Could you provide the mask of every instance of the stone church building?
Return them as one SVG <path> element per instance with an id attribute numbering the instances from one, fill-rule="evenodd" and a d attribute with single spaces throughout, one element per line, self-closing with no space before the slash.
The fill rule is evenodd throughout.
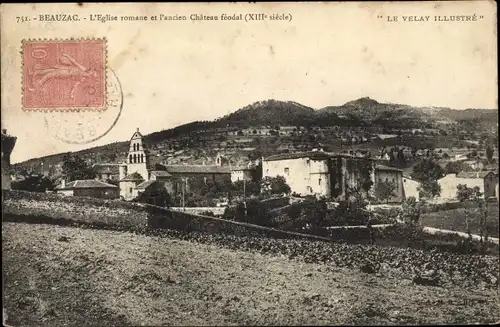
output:
<path id="1" fill-rule="evenodd" d="M 226 165 L 223 157 L 218 155 L 215 161 L 216 165 L 166 165 L 162 166 L 162 170 L 155 170 L 151 168 L 149 157 L 150 155 L 143 139 L 143 136 L 138 129 L 130 139 L 129 151 L 126 159 L 126 163 L 119 164 L 119 181 L 120 197 L 125 200 L 131 200 L 141 197 L 145 197 L 155 205 L 155 196 L 164 189 L 172 196 L 183 192 L 190 192 L 195 191 L 210 180 L 217 183 L 231 182 L 231 169 Z"/>

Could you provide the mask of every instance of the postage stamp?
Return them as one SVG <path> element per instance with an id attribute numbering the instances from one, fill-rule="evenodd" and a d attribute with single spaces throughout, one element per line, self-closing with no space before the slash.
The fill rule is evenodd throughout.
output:
<path id="1" fill-rule="evenodd" d="M 107 108 L 107 100 L 106 81 L 107 75 L 106 38 L 94 38 L 90 39 L 64 39 L 22 40 L 22 106 L 23 110 L 44 111 L 101 111 Z"/>
<path id="2" fill-rule="evenodd" d="M 111 131 L 118 121 L 121 115 L 123 107 L 123 93 L 121 84 L 114 70 L 107 68 L 106 97 L 106 110 L 94 110 L 90 111 L 84 110 L 74 110 L 67 112 L 61 110 L 46 112 L 44 114 L 45 127 L 51 136 L 68 144 L 89 144 L 101 138 Z"/>

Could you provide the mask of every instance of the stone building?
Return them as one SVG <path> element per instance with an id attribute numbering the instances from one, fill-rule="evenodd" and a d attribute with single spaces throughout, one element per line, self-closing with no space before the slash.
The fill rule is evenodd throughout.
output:
<path id="1" fill-rule="evenodd" d="M 262 173 L 263 177 L 272 177 L 283 176 L 290 187 L 292 192 L 302 196 L 309 195 L 323 196 L 330 199 L 336 199 L 343 200 L 348 198 L 352 194 L 358 192 L 369 192 L 373 191 L 373 187 L 375 175 L 375 161 L 371 159 L 353 156 L 345 154 L 332 153 L 321 151 L 313 151 L 309 152 L 285 153 L 271 156 L 263 160 L 262 169 Z"/>
<path id="2" fill-rule="evenodd" d="M 16 137 L 7 134 L 6 129 L 2 129 L 1 140 L 1 158 L 2 180 L 2 189 L 11 189 L 11 174 L 12 176 L 11 168 L 11 164 L 10 157 L 16 143 L 17 139 Z"/>
<path id="3" fill-rule="evenodd" d="M 421 184 L 421 183 L 409 177 L 403 175 L 403 181 L 404 199 L 406 199 L 410 197 L 414 197 L 418 202 L 420 199 L 420 193 L 419 188 Z"/>
<path id="4" fill-rule="evenodd" d="M 403 170 L 396 168 L 378 164 L 375 167 L 375 183 L 374 187 L 376 188 L 378 183 L 388 182 L 392 184 L 394 188 L 393 192 L 393 196 L 388 199 L 388 202 L 401 202 L 404 200 L 405 196 L 403 184 Z"/>
<path id="5" fill-rule="evenodd" d="M 119 180 L 120 196 L 125 200 L 131 200 L 140 197 L 149 199 L 151 194 L 160 193 L 162 189 L 167 190 L 170 195 L 174 196 L 182 192 L 188 193 L 192 192 L 196 193 L 204 185 L 210 181 L 216 183 L 225 183 L 231 181 L 231 173 L 228 165 L 228 160 L 219 154 L 215 159 L 216 165 L 156 165 L 162 169 L 151 169 L 148 151 L 143 139 L 142 135 L 137 128 L 130 141 L 129 152 L 127 156 L 126 163 L 119 164 Z M 153 197 L 150 202 L 157 202 Z"/>
<path id="6" fill-rule="evenodd" d="M 117 186 L 100 181 L 96 180 L 78 180 L 67 183 L 63 180 L 59 186 L 55 190 L 57 194 L 61 194 L 65 196 L 80 196 L 100 198 L 111 199 L 117 199 L 119 195 L 118 188 Z"/>
<path id="7" fill-rule="evenodd" d="M 456 199 L 458 185 L 465 185 L 470 188 L 478 186 L 485 199 L 498 196 L 497 191 L 498 179 L 493 171 L 484 171 L 482 172 L 463 172 L 456 174 L 449 174 L 438 180 L 438 182 L 441 188 L 440 198 L 448 200 Z"/>

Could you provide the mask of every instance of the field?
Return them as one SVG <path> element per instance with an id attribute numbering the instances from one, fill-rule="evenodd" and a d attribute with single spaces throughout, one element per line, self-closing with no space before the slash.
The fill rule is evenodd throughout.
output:
<path id="1" fill-rule="evenodd" d="M 459 208 L 459 209 L 447 210 L 424 214 L 420 218 L 424 226 L 458 231 L 467 233 L 466 218 L 468 218 L 468 222 L 471 234 L 479 234 L 480 220 L 479 210 L 474 208 L 470 209 Z M 488 215 L 486 223 L 486 229 L 489 236 L 499 238 L 499 216 L 498 205 L 495 203 L 488 206 Z"/>
<path id="2" fill-rule="evenodd" d="M 231 249 L 165 237 L 147 236 L 121 232 L 17 223 L 3 223 L 2 234 L 4 293 L 4 307 L 8 316 L 7 323 L 15 326 L 138 325 L 257 325 L 416 324 L 445 324 L 486 323 L 500 320 L 498 289 L 447 285 L 439 287 L 416 285 L 409 280 L 379 273 L 367 274 L 357 270 L 325 264 L 308 263 L 298 259 Z"/>

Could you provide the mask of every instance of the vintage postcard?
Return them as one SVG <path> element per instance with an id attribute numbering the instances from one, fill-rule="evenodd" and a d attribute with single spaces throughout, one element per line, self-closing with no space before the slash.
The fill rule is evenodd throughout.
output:
<path id="1" fill-rule="evenodd" d="M 430 1 L 422 2 L 210 3 L 126 3 L 0 4 L 2 171 L 2 241 L 3 325 L 8 326 L 181 326 L 494 324 L 500 322 L 499 265 L 499 234 L 497 5 L 492 1 Z"/>

